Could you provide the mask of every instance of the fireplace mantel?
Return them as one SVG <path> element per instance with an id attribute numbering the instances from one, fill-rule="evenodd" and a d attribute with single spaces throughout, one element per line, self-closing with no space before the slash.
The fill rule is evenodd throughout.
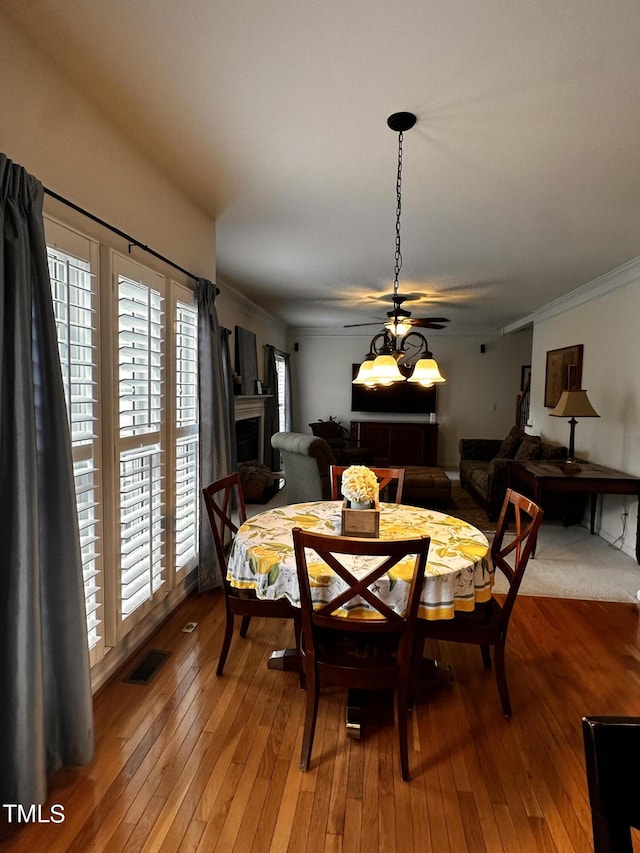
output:
<path id="1" fill-rule="evenodd" d="M 264 417 L 264 411 L 265 401 L 272 395 L 239 395 L 234 397 L 234 403 L 235 421 L 256 417 Z"/>

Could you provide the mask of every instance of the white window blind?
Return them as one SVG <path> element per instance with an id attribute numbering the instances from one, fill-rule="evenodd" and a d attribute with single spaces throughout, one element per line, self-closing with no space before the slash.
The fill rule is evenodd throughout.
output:
<path id="1" fill-rule="evenodd" d="M 117 278 L 117 313 L 118 317 L 117 356 L 118 360 L 119 458 L 120 617 L 122 624 L 144 605 L 158 597 L 166 581 L 164 520 L 165 504 L 163 469 L 165 453 L 163 448 L 161 432 L 165 404 L 163 392 L 164 374 L 163 352 L 164 340 L 164 299 L 160 289 L 164 280 L 144 268 L 114 254 L 114 268 Z"/>
<path id="2" fill-rule="evenodd" d="M 88 645 L 92 651 L 104 645 L 101 629 L 103 618 L 103 569 L 100 508 L 101 502 L 97 357 L 96 302 L 97 246 L 91 241 L 57 224 L 48 227 L 49 238 L 57 244 L 48 246 L 48 258 L 60 359 L 71 434 L 74 476 L 84 582 Z M 62 249 L 60 244 L 74 248 L 78 256 Z"/>
<path id="3" fill-rule="evenodd" d="M 189 303 L 178 298 L 175 307 L 175 412 L 176 443 L 175 452 L 175 487 L 174 568 L 176 573 L 185 571 L 195 567 L 197 559 L 197 541 L 199 514 L 198 435 L 197 313 L 192 295 L 183 291 L 183 295 L 190 297 Z"/>
<path id="4" fill-rule="evenodd" d="M 277 375 L 278 389 L 278 415 L 279 431 L 287 431 L 287 425 L 286 411 L 287 393 L 286 363 L 284 357 L 276 353 L 275 358 L 275 363 Z"/>

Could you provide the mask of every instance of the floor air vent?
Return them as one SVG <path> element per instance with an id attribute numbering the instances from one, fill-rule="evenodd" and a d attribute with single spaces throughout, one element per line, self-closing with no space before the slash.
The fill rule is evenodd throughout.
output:
<path id="1" fill-rule="evenodd" d="M 124 680 L 126 682 L 146 685 L 150 682 L 171 654 L 171 652 L 149 650 L 141 661 L 137 666 Z"/>

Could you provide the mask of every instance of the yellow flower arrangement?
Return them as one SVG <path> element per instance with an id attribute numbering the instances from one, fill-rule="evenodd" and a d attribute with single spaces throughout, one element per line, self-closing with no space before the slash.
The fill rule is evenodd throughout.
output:
<path id="1" fill-rule="evenodd" d="M 349 501 L 360 503 L 372 502 L 376 499 L 378 492 L 378 482 L 376 476 L 372 470 L 365 466 L 356 465 L 352 465 L 343 472 L 341 486 L 342 493 Z"/>

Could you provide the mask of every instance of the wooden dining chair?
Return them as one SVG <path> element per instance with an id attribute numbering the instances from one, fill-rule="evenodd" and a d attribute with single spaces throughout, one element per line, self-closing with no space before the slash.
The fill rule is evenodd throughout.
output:
<path id="1" fill-rule="evenodd" d="M 501 570 L 510 585 L 502 606 L 493 596 L 487 603 L 478 605 L 472 612 L 457 611 L 453 620 L 418 620 L 415 667 L 420 667 L 425 639 L 476 644 L 480 646 L 484 666 L 490 669 L 492 665 L 490 647 L 493 646 L 496 681 L 505 718 L 511 717 L 511 707 L 505 672 L 505 648 L 510 618 L 528 561 L 535 547 L 537 535 L 543 516 L 543 510 L 527 498 L 509 488 L 505 495 L 491 549 L 491 554 L 494 570 Z M 514 517 L 514 532 L 509 530 L 506 545 L 505 536 L 512 513 Z"/>
<path id="2" fill-rule="evenodd" d="M 383 490 L 390 488 L 394 491 L 394 496 L 392 502 L 400 504 L 402 501 L 405 473 L 405 469 L 401 468 L 378 468 L 372 467 L 370 468 L 379 480 L 379 492 L 382 497 Z M 331 492 L 331 500 L 340 500 L 342 496 L 340 490 L 340 486 L 342 475 L 348 466 L 330 465 Z"/>
<path id="3" fill-rule="evenodd" d="M 640 830 L 640 800 L 638 796 L 638 779 L 640 763 L 640 717 L 589 716 L 582 719 L 582 723 L 587 781 L 592 818 L 594 853 L 632 853 L 633 849 L 630 827 Z"/>
<path id="4" fill-rule="evenodd" d="M 293 619 L 296 639 L 296 647 L 299 648 L 300 628 L 300 610 L 292 606 L 287 599 L 267 600 L 259 599 L 254 590 L 233 588 L 227 578 L 227 561 L 233 540 L 238 528 L 246 519 L 246 509 L 241 484 L 240 475 L 236 472 L 210 484 L 202 490 L 205 504 L 213 536 L 221 575 L 225 600 L 226 616 L 225 632 L 216 672 L 218 676 L 222 675 L 233 633 L 235 615 L 241 616 L 240 636 L 245 638 L 252 616 L 261 617 Z M 232 512 L 235 507 L 238 517 L 238 525 L 232 520 Z M 304 678 L 300 667 L 301 686 L 304 687 Z"/>
<path id="5" fill-rule="evenodd" d="M 414 635 L 430 540 L 426 537 L 391 541 L 333 536 L 308 532 L 295 527 L 293 535 L 301 603 L 302 625 L 301 651 L 307 690 L 304 730 L 300 765 L 302 770 L 308 770 L 313 745 L 321 682 L 363 690 L 395 689 L 401 772 L 403 780 L 409 779 L 407 729 L 407 716 Z M 405 580 L 409 585 L 406 612 L 402 615 L 397 613 L 380 598 L 377 581 L 405 558 L 414 556 Z M 332 574 L 343 580 L 342 590 L 320 604 L 312 602 L 308 562 L 317 564 L 318 560 L 327 565 Z M 340 558 L 347 555 L 368 556 L 374 558 L 367 573 L 356 578 Z M 371 607 L 364 612 L 363 602 L 367 602 Z M 363 609 L 363 618 L 358 618 L 358 608 Z M 307 549 L 314 554 L 307 557 Z M 395 576 L 395 583 L 402 582 Z"/>

